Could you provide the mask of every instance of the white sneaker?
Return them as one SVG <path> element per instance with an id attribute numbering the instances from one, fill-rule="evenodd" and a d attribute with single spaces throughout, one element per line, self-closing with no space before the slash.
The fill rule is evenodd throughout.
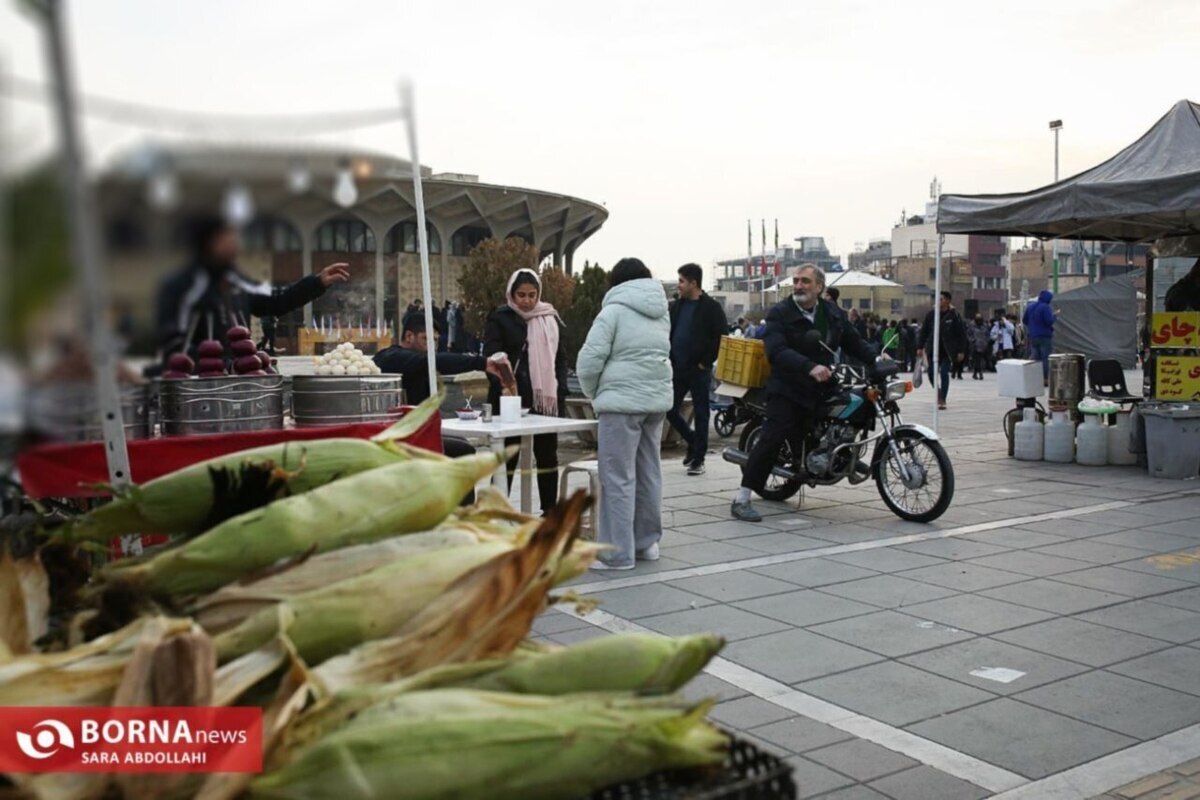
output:
<path id="1" fill-rule="evenodd" d="M 660 552 L 658 543 L 656 542 L 646 548 L 637 552 L 636 557 L 638 560 L 649 561 L 657 561 L 660 557 Z"/>
<path id="2" fill-rule="evenodd" d="M 590 569 L 599 571 L 612 570 L 631 570 L 635 568 L 635 564 L 621 565 L 612 565 L 597 559 L 590 565 Z"/>

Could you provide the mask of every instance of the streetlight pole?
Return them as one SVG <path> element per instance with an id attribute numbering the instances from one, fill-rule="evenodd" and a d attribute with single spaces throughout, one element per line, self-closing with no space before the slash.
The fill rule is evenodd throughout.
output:
<path id="1" fill-rule="evenodd" d="M 1056 184 L 1059 180 L 1059 133 L 1063 125 L 1062 120 L 1054 120 L 1049 122 L 1049 127 L 1054 135 L 1054 181 Z M 1057 238 L 1052 243 L 1053 285 L 1053 292 L 1057 295 L 1059 288 L 1059 262 L 1057 254 Z"/>

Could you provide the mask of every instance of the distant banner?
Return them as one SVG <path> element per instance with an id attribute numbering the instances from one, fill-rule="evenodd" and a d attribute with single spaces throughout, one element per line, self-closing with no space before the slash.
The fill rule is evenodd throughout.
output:
<path id="1" fill-rule="evenodd" d="M 1151 346 L 1155 348 L 1191 348 L 1200 347 L 1200 312 L 1157 312 L 1153 314 L 1151 332 Z"/>
<path id="2" fill-rule="evenodd" d="M 1158 399 L 1172 401 L 1200 401 L 1200 357 L 1169 356 L 1161 355 L 1156 357 L 1157 373 L 1156 394 Z"/>

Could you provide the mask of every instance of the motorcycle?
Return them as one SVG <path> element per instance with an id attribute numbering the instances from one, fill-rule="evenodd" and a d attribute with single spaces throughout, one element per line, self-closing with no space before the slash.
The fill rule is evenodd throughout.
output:
<path id="1" fill-rule="evenodd" d="M 829 393 L 816 408 L 813 423 L 801 442 L 785 442 L 760 496 L 767 500 L 784 501 L 795 495 L 802 486 L 834 485 L 844 480 L 856 485 L 874 477 L 880 497 L 891 511 L 905 520 L 927 523 L 940 517 L 950 505 L 954 491 L 953 466 L 935 431 L 923 425 L 903 422 L 898 404 L 913 388 L 911 382 L 894 379 L 901 369 L 897 363 L 885 358 L 863 368 L 842 364 L 834 366 Z M 744 468 L 762 430 L 766 400 L 764 389 L 729 388 L 735 406 L 742 405 L 757 414 L 741 435 L 738 448 L 725 448 L 723 459 Z M 826 346 L 814 331 L 804 342 L 811 347 Z M 863 460 L 871 447 L 870 462 Z"/>

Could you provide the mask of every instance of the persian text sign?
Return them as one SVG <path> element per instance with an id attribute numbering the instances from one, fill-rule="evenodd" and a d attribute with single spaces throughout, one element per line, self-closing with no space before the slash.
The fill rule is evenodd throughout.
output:
<path id="1" fill-rule="evenodd" d="M 260 708 L 175 707 L 0 707 L 0 773 L 75 772 L 130 772 L 134 773 L 213 772 L 260 772 L 262 768 L 262 713 Z"/>
<path id="2" fill-rule="evenodd" d="M 1200 357 L 1184 357 L 1164 356 L 1160 354 L 1156 359 L 1157 370 L 1156 397 L 1161 400 L 1182 401 L 1191 401 L 1200 400 Z"/>
<path id="3" fill-rule="evenodd" d="M 1150 333 L 1151 346 L 1157 348 L 1187 348 L 1200 347 L 1200 312 L 1154 312 Z"/>

